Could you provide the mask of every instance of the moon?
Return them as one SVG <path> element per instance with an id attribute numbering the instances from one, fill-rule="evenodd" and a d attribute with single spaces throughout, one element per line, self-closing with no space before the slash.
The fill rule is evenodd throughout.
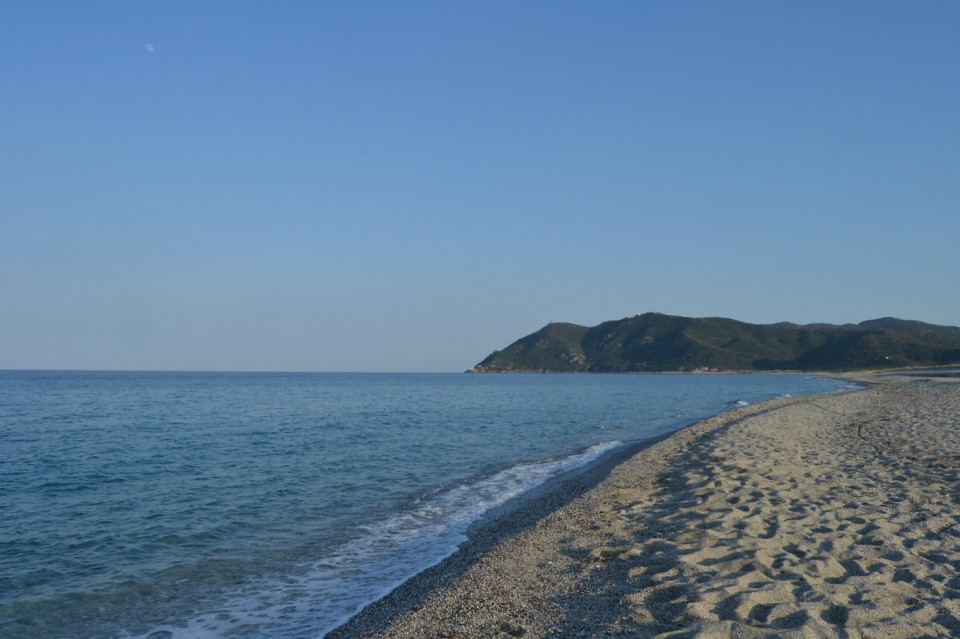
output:
<path id="1" fill-rule="evenodd" d="M 155 46 L 151 43 L 148 43 L 144 45 L 146 52 L 152 54 L 155 50 Z"/>

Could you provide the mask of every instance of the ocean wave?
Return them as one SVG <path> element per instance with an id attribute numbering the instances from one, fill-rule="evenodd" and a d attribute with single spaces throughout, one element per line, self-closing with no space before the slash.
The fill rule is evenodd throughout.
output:
<path id="1" fill-rule="evenodd" d="M 447 558 L 465 541 L 468 527 L 492 509 L 564 472 L 586 465 L 606 452 L 622 445 L 621 441 L 610 441 L 561 459 L 521 464 L 476 481 L 463 484 L 428 498 L 413 510 L 397 514 L 379 523 L 363 528 L 360 536 L 319 559 L 299 565 L 281 575 L 254 579 L 226 594 L 220 604 L 182 624 L 157 626 L 140 635 L 124 635 L 124 639 L 214 639 L 226 636 L 254 639 L 292 639 L 306 636 L 321 637 L 344 623 L 367 605 L 387 595 L 410 578 Z"/>

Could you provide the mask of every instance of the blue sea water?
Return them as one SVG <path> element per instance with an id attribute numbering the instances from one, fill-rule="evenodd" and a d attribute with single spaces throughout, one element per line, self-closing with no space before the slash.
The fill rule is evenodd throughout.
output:
<path id="1" fill-rule="evenodd" d="M 581 466 L 623 443 L 652 438 L 731 407 L 779 396 L 841 390 L 843 382 L 804 375 L 599 375 L 327 374 L 64 372 L 4 371 L 0 373 L 0 637 L 31 639 L 278 639 L 318 638 L 416 573 L 454 552 L 469 525 L 490 509 L 564 471 Z"/>

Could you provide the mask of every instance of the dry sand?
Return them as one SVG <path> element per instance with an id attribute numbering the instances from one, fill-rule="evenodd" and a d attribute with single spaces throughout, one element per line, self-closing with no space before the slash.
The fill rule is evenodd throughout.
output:
<path id="1" fill-rule="evenodd" d="M 603 476 L 572 481 L 562 500 L 541 499 L 493 526 L 478 530 L 465 551 L 411 582 L 334 634 L 338 637 L 430 638 L 435 637 L 939 637 L 960 635 L 960 384 L 929 382 L 922 378 L 886 378 L 883 384 L 852 393 L 781 399 L 740 409 L 697 424 L 644 449 L 618 465 L 599 470 Z"/>

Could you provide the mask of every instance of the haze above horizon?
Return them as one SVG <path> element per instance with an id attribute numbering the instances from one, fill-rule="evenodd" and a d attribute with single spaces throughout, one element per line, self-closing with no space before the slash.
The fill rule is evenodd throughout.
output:
<path id="1" fill-rule="evenodd" d="M 460 371 L 552 320 L 588 325 L 652 310 L 684 316 L 721 316 L 754 323 L 853 323 L 886 316 L 960 326 L 956 247 L 960 231 L 960 46 L 960 4 L 707 2 L 333 3 L 39 2 L 9 5 L 0 28 L 0 369 L 343 371 Z"/>

